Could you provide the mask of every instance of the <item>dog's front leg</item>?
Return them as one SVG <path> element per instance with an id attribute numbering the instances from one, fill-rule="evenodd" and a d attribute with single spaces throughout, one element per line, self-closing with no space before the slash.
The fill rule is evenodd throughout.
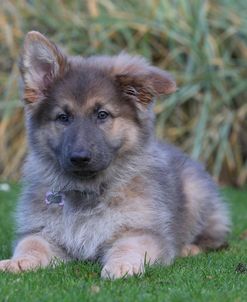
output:
<path id="1" fill-rule="evenodd" d="M 13 257 L 11 259 L 5 260 L 0 261 L 0 271 L 6 271 L 16 273 L 29 270 L 34 270 L 40 267 L 45 267 L 49 265 L 53 259 L 57 256 L 54 252 L 51 246 L 45 239 L 38 235 L 30 235 L 20 240 L 15 249 Z"/>
<path id="2" fill-rule="evenodd" d="M 158 240 L 154 235 L 148 234 L 140 234 L 138 235 L 134 234 L 132 235 L 128 233 L 127 235 L 123 236 L 115 241 L 110 249 L 106 251 L 106 252 L 103 258 L 103 268 L 101 273 L 101 277 L 106 278 L 115 279 L 136 274 L 142 274 L 144 271 L 144 264 L 152 264 L 156 261 L 160 259 L 161 252 L 161 248 Z"/>

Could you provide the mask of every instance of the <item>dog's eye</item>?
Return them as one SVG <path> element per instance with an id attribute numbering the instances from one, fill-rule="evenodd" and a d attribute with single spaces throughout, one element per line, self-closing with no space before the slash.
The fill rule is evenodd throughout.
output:
<path id="1" fill-rule="evenodd" d="M 101 120 L 103 120 L 107 118 L 109 114 L 105 111 L 102 110 L 98 112 L 97 118 Z"/>
<path id="2" fill-rule="evenodd" d="M 65 124 L 69 122 L 70 120 L 70 116 L 67 114 L 61 113 L 63 114 L 59 114 L 56 118 L 56 121 L 58 121 Z"/>

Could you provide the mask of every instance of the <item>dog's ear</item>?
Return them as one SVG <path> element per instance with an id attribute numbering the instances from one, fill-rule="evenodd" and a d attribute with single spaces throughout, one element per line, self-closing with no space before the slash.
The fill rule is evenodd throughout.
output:
<path id="1" fill-rule="evenodd" d="M 114 70 L 115 78 L 118 85 L 123 94 L 129 98 L 133 99 L 139 107 L 144 108 L 157 96 L 166 95 L 170 94 L 176 91 L 176 84 L 171 75 L 165 71 L 155 67 L 151 66 L 143 59 L 139 57 L 132 57 L 125 54 L 121 54 L 117 59 L 115 63 Z"/>
<path id="2" fill-rule="evenodd" d="M 45 93 L 55 80 L 65 72 L 67 64 L 66 56 L 62 52 L 57 46 L 40 33 L 35 31 L 30 31 L 26 36 L 24 43 L 23 51 L 21 56 L 20 63 L 20 69 L 23 81 L 24 81 L 24 95 L 23 97 L 26 102 L 32 103 L 45 97 Z"/>

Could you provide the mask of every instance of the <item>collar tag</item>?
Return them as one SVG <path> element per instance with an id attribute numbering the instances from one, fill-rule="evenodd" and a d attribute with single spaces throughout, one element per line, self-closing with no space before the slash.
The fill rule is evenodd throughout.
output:
<path id="1" fill-rule="evenodd" d="M 51 192 L 47 192 L 46 195 L 45 201 L 47 205 L 54 204 L 58 204 L 56 205 L 63 206 L 64 204 L 64 195 L 62 193 L 58 192 L 57 193 Z"/>

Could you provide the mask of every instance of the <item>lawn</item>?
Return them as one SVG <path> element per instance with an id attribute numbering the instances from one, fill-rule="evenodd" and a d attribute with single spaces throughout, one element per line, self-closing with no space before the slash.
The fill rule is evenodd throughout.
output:
<path id="1" fill-rule="evenodd" d="M 6 273 L 0 273 L 0 301 L 105 301 L 188 301 L 233 301 L 238 302 L 247 301 L 247 239 L 240 239 L 241 235 L 247 228 L 247 190 L 238 191 L 233 189 L 225 189 L 223 193 L 229 201 L 231 207 L 233 219 L 233 231 L 230 237 L 230 248 L 217 252 L 212 252 L 189 258 L 177 259 L 171 267 L 162 267 L 158 266 L 149 268 L 144 276 L 114 281 L 105 281 L 100 279 L 100 265 L 91 263 L 78 263 L 63 264 L 55 269 L 51 268 L 17 275 Z M 11 241 L 13 237 L 13 212 L 19 191 L 18 186 L 11 186 L 11 190 L 7 192 L 0 191 L 0 258 L 11 257 Z"/>

